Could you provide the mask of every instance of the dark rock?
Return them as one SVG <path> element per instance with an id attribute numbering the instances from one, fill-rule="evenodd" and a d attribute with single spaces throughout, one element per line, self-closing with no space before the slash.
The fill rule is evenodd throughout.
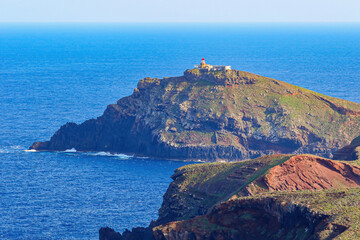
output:
<path id="1" fill-rule="evenodd" d="M 99 231 L 99 240 L 123 240 L 123 239 L 120 233 L 115 232 L 114 230 L 108 227 L 104 227 L 106 228 L 101 228 Z"/>
<path id="2" fill-rule="evenodd" d="M 333 155 L 333 159 L 340 160 L 349 160 L 347 161 L 359 160 L 360 158 L 360 136 L 358 137 L 356 137 L 350 144 L 343 147 L 337 150 Z"/>
<path id="3" fill-rule="evenodd" d="M 115 104 L 109 105 L 102 116 L 86 121 L 82 124 L 68 123 L 63 126 L 46 142 L 35 142 L 29 149 L 55 151 L 75 148 L 78 151 L 107 151 L 175 159 L 201 159 L 210 161 L 223 160 L 233 161 L 257 157 L 263 155 L 281 153 L 313 153 L 326 157 L 331 157 L 334 150 L 349 143 L 351 139 L 360 134 L 360 104 L 325 96 L 279 81 L 253 74 L 235 70 L 220 72 L 200 72 L 195 69 L 185 71 L 184 76 L 163 79 L 147 78 L 141 80 L 131 96 L 122 98 Z"/>
<path id="4" fill-rule="evenodd" d="M 117 232 L 110 228 L 106 227 L 107 228 L 101 228 L 99 231 L 99 240 L 154 240 L 154 237 L 153 237 L 151 228 L 145 228 L 141 227 L 133 228 L 131 232 L 127 229 L 121 234 Z"/>

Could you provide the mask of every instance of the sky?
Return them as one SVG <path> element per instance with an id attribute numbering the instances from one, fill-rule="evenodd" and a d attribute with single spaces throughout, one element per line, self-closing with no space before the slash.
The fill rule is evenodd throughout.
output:
<path id="1" fill-rule="evenodd" d="M 0 22 L 360 22 L 360 0 L 217 0 L 108 0 L 0 0 Z"/>

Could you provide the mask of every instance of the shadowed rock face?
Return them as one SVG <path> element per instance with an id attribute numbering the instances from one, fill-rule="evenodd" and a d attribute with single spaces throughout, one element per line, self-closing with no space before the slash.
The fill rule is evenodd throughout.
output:
<path id="1" fill-rule="evenodd" d="M 328 221 L 329 216 L 313 212 L 309 209 L 305 207 L 289 203 L 285 203 L 270 197 L 259 199 L 239 200 L 229 201 L 216 206 L 210 213 L 187 220 L 177 222 L 173 222 L 159 226 L 153 229 L 154 239 L 179 240 L 206 239 L 219 240 L 252 240 L 250 239 L 263 240 L 294 239 L 318 239 L 318 233 L 327 230 L 327 235 L 332 239 L 346 230 L 345 226 L 338 225 L 328 230 Z"/>
<path id="2" fill-rule="evenodd" d="M 337 160 L 348 160 L 352 161 L 353 160 L 359 160 L 360 158 L 360 136 L 358 136 L 348 145 L 345 146 L 338 150 L 334 153 L 333 158 Z"/>
<path id="3" fill-rule="evenodd" d="M 177 159 L 200 159 L 212 161 L 220 159 L 229 160 L 237 160 L 253 158 L 266 154 L 283 153 L 312 153 L 329 158 L 334 150 L 349 143 L 351 139 L 360 134 L 360 104 L 325 96 L 279 81 L 253 74 L 235 70 L 223 72 L 200 72 L 196 70 L 187 70 L 182 77 L 159 79 L 146 78 L 141 80 L 131 96 L 120 99 L 117 103 L 109 105 L 102 116 L 86 121 L 82 124 L 68 123 L 63 126 L 47 142 L 36 142 L 29 148 L 39 150 L 64 150 L 74 148 L 79 151 L 108 151 Z"/>

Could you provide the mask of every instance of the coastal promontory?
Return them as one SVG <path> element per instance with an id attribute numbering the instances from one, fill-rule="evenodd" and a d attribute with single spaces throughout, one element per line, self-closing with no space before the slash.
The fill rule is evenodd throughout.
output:
<path id="1" fill-rule="evenodd" d="M 185 70 L 183 76 L 160 79 L 154 78 L 147 78 L 140 80 L 132 95 L 122 98 L 116 103 L 108 106 L 102 116 L 86 121 L 82 124 L 66 123 L 47 142 L 35 142 L 30 148 L 37 150 L 60 151 L 73 148 L 79 151 L 105 151 L 173 159 L 200 159 L 209 161 L 226 160 L 240 160 L 259 157 L 268 154 L 297 154 L 308 153 L 331 158 L 334 151 L 350 143 L 352 139 L 360 134 L 360 104 L 327 96 L 277 80 L 246 72 L 234 70 L 201 71 L 201 69 Z"/>
<path id="2" fill-rule="evenodd" d="M 359 161 L 345 162 L 332 160 L 312 155 L 304 154 L 300 155 L 269 155 L 254 159 L 228 163 L 208 163 L 187 165 L 176 170 L 172 177 L 173 181 L 164 196 L 162 205 L 159 211 L 159 218 L 147 227 L 140 227 L 127 230 L 121 234 L 110 228 L 101 228 L 99 232 L 99 240 L 192 240 L 196 239 L 219 240 L 277 240 L 281 239 L 308 240 L 325 240 L 336 239 L 351 240 L 360 238 L 359 220 L 360 188 L 360 174 Z"/>

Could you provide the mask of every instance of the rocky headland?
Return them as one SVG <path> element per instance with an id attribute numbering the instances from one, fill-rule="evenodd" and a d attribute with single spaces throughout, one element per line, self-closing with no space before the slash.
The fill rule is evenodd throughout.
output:
<path id="1" fill-rule="evenodd" d="M 360 239 L 360 212 L 359 208 L 360 200 L 360 171 L 359 162 L 340 162 L 312 155 L 273 155 L 232 163 L 211 163 L 187 165 L 176 170 L 172 177 L 173 181 L 164 196 L 163 203 L 159 211 L 159 218 L 151 223 L 148 228 L 137 228 L 120 234 L 109 228 L 101 228 L 100 233 L 100 240 L 119 239 L 123 240 L 134 239 L 178 240 L 211 239 L 235 240 L 248 239 L 266 240 L 285 239 Z"/>
<path id="2" fill-rule="evenodd" d="M 139 82 L 132 95 L 121 99 L 115 104 L 109 105 L 102 116 L 86 121 L 82 124 L 66 123 L 47 142 L 35 142 L 30 148 L 37 150 L 58 151 L 74 148 L 79 151 L 103 151 L 124 153 L 174 159 L 200 159 L 210 161 L 224 160 L 229 161 L 254 158 L 267 154 L 296 154 L 309 153 L 330 158 L 335 150 L 350 143 L 351 139 L 360 134 L 360 104 L 355 103 L 327 96 L 283 82 L 254 74 L 236 70 L 204 72 L 198 69 L 186 70 L 183 76 L 160 79 L 146 78 Z"/>
<path id="3" fill-rule="evenodd" d="M 102 151 L 124 153 L 174 159 L 199 159 L 214 162 L 190 165 L 177 169 L 172 177 L 173 181 L 164 196 L 158 219 L 150 223 L 148 227 L 140 227 L 120 233 L 107 227 L 99 230 L 99 240 L 195 240 L 206 239 L 223 240 L 256 239 L 260 240 L 285 239 L 303 240 L 318 239 L 360 239 L 360 175 L 359 156 L 360 138 L 353 139 L 360 134 L 360 104 L 327 96 L 277 80 L 237 70 L 215 71 L 204 71 L 193 69 L 185 71 L 184 76 L 160 79 L 146 78 L 139 82 L 132 95 L 121 99 L 115 104 L 109 105 L 102 116 L 86 121 L 82 124 L 68 123 L 63 126 L 46 142 L 35 142 L 29 149 L 52 151 L 60 151 L 74 148 L 78 151 Z"/>

